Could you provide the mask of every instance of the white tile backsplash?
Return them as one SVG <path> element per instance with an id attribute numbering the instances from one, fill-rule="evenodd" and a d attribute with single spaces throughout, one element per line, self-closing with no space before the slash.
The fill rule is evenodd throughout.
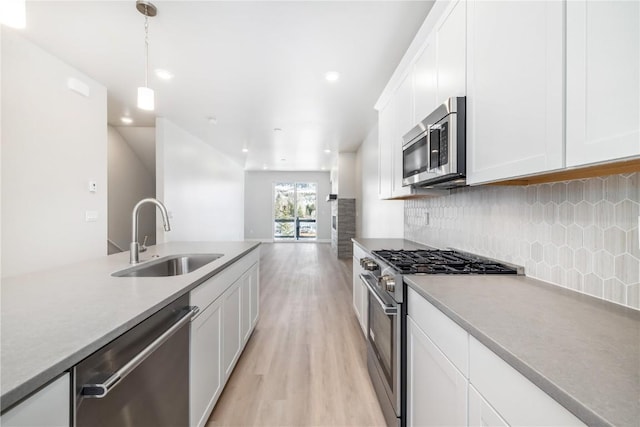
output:
<path id="1" fill-rule="evenodd" d="M 522 186 L 492 186 L 470 187 L 452 190 L 449 196 L 405 201 L 405 238 L 437 247 L 451 247 L 521 265 L 529 276 L 635 308 L 640 310 L 640 250 L 638 246 L 638 216 L 640 212 L 640 173 L 634 173 L 556 183 Z"/>

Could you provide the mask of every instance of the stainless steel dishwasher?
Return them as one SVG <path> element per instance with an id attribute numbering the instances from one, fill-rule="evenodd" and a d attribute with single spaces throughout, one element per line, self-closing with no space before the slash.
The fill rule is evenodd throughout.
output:
<path id="1" fill-rule="evenodd" d="M 96 427 L 109 426 L 128 427 L 163 426 L 180 427 L 189 425 L 189 321 L 198 312 L 198 307 L 189 307 L 187 294 L 142 322 L 76 365 L 74 369 L 75 399 L 75 411 L 73 425 L 77 427 Z"/>

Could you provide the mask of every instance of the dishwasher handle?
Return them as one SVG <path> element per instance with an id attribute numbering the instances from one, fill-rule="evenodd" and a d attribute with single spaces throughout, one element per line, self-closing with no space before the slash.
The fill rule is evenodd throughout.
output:
<path id="1" fill-rule="evenodd" d="M 81 395 L 86 398 L 103 398 L 137 367 L 157 349 L 186 324 L 190 322 L 195 315 L 200 311 L 197 306 L 188 307 L 187 313 L 145 348 L 105 381 L 100 384 L 86 384 L 82 386 Z"/>

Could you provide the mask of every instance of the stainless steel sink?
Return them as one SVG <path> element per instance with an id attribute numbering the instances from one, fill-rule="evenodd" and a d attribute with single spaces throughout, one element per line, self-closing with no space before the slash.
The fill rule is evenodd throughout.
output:
<path id="1" fill-rule="evenodd" d="M 181 254 L 168 256 L 147 262 L 113 273 L 112 276 L 117 277 L 164 277 L 182 275 L 192 272 L 223 256 L 223 254 Z"/>

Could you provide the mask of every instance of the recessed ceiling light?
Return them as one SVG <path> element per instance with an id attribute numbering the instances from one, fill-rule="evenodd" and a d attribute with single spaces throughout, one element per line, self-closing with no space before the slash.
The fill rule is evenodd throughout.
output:
<path id="1" fill-rule="evenodd" d="M 122 117 L 121 118 L 121 122 L 124 124 L 131 124 L 133 123 L 133 119 L 129 117 L 124 116 Z"/>
<path id="2" fill-rule="evenodd" d="M 210 124 L 215 125 L 217 124 L 217 117 L 213 116 L 211 116 L 207 117 L 207 119 Z"/>
<path id="3" fill-rule="evenodd" d="M 332 152 L 331 151 L 330 149 L 325 149 L 324 152 L 328 154 Z"/>
<path id="4" fill-rule="evenodd" d="M 323 166 L 322 165 L 321 170 L 325 170 L 325 167 Z"/>
<path id="5" fill-rule="evenodd" d="M 273 129 L 275 133 L 276 132 L 282 132 L 282 129 L 277 127 Z"/>
<path id="6" fill-rule="evenodd" d="M 156 76 L 162 80 L 171 80 L 174 76 L 172 73 L 166 70 L 162 69 L 155 69 L 155 72 Z"/>
<path id="7" fill-rule="evenodd" d="M 248 148 L 242 148 L 242 151 L 243 153 L 247 153 L 249 151 Z"/>
<path id="8" fill-rule="evenodd" d="M 286 161 L 286 158 L 281 158 L 280 161 Z"/>
<path id="9" fill-rule="evenodd" d="M 338 72 L 334 71 L 330 71 L 326 73 L 325 74 L 325 79 L 330 82 L 334 82 L 338 80 L 340 76 L 340 75 Z"/>

